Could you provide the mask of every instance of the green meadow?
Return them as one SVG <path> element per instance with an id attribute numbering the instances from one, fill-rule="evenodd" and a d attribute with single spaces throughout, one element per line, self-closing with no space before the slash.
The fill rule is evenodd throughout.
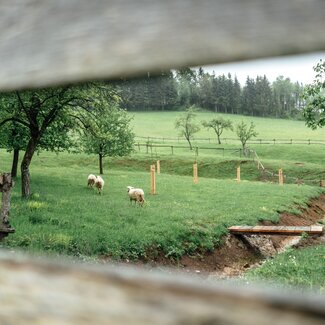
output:
<path id="1" fill-rule="evenodd" d="M 195 120 L 199 123 L 204 120 L 210 120 L 216 117 L 221 117 L 225 119 L 230 119 L 234 125 L 242 121 L 246 123 L 253 122 L 256 126 L 256 130 L 258 133 L 258 139 L 301 139 L 305 140 L 309 139 L 316 140 L 321 140 L 325 141 L 325 129 L 312 130 L 306 127 L 304 121 L 278 119 L 226 114 L 220 114 L 209 112 L 198 112 Z M 166 137 L 177 138 L 178 132 L 175 128 L 175 119 L 184 113 L 180 111 L 174 112 L 131 112 L 130 114 L 134 116 L 133 123 L 134 131 L 137 136 L 150 137 Z M 200 131 L 194 135 L 199 138 L 215 138 L 215 134 L 211 130 L 207 130 L 202 127 Z M 230 138 L 236 138 L 235 133 L 226 129 L 221 137 Z"/>
<path id="2" fill-rule="evenodd" d="M 34 156 L 31 168 L 31 199 L 25 200 L 20 199 L 20 180 L 18 176 L 12 195 L 11 224 L 17 231 L 0 244 L 5 247 L 52 255 L 57 254 L 91 258 L 108 257 L 118 260 L 150 259 L 161 253 L 174 260 L 185 254 L 192 255 L 212 250 L 221 244 L 229 226 L 242 224 L 253 225 L 262 220 L 278 221 L 280 212 L 287 211 L 297 213 L 313 198 L 317 197 L 325 191 L 317 185 L 320 179 L 325 179 L 325 145 L 289 144 L 253 144 L 249 147 L 257 152 L 261 161 L 268 171 L 276 173 L 281 167 L 288 178 L 285 186 L 278 186 L 276 176 L 263 182 L 263 175 L 257 167 L 256 157 L 243 157 L 238 150 L 240 146 L 239 142 L 218 144 L 197 141 L 198 153 L 186 147 L 186 142 L 181 143 L 186 148 L 171 148 L 172 142 L 156 142 L 168 147 L 135 147 L 134 153 L 130 157 L 104 158 L 104 177 L 105 183 L 102 195 L 98 195 L 95 189 L 87 188 L 87 176 L 91 173 L 98 174 L 97 156 L 64 152 L 59 154 L 43 151 Z M 260 138 L 325 140 L 324 130 L 313 131 L 305 127 L 304 122 L 228 115 L 222 114 L 224 118 L 230 118 L 235 124 L 242 120 L 255 123 Z M 143 137 L 178 137 L 173 121 L 183 112 L 133 113 L 134 134 Z M 142 208 L 130 203 L 126 189 L 128 185 L 144 188 L 146 203 Z M 161 163 L 161 174 L 157 176 L 157 195 L 150 195 L 150 181 L 149 166 L 159 159 Z M 11 167 L 11 154 L 0 149 L 0 171 L 8 171 Z M 193 164 L 196 160 L 199 170 L 199 184 L 193 184 Z M 307 270 L 304 278 L 301 274 L 294 284 L 308 285 L 309 278 Z M 201 112 L 197 117 L 198 121 L 211 119 L 216 114 Z M 214 134 L 202 128 L 197 137 L 214 138 Z M 274 260 L 274 268 L 280 270 L 280 275 L 273 273 L 274 278 L 279 279 L 286 274 Z M 268 278 L 272 275 L 257 271 L 251 276 Z M 236 183 L 236 169 L 241 166 L 241 183 Z M 298 177 L 307 181 L 300 186 L 294 183 Z M 235 138 L 235 133 L 227 131 L 223 136 Z M 147 142 L 144 138 L 141 145 Z"/>
<path id="3" fill-rule="evenodd" d="M 138 112 L 131 113 L 134 117 L 133 121 L 135 134 L 141 138 L 137 138 L 137 143 L 142 143 L 140 147 L 135 146 L 137 160 L 148 158 L 166 160 L 168 171 L 183 174 L 185 168 L 188 176 L 191 172 L 190 167 L 176 167 L 182 160 L 184 166 L 195 161 L 206 168 L 199 168 L 199 174 L 205 177 L 226 178 L 235 177 L 234 170 L 240 161 L 244 179 L 251 180 L 259 180 L 261 173 L 257 171 L 253 155 L 249 158 L 243 156 L 239 150 L 241 145 L 233 131 L 225 130 L 221 137 L 234 139 L 233 141 L 225 140 L 220 146 L 216 142 L 216 137 L 213 131 L 202 128 L 194 137 L 198 139 L 193 141 L 193 145 L 198 147 L 198 153 L 194 150 L 189 150 L 185 139 L 169 141 L 168 138 L 178 139 L 178 133 L 174 126 L 175 119 L 183 114 L 181 112 Z M 293 143 L 297 142 L 299 144 L 278 143 L 274 145 L 272 141 L 268 144 L 250 143 L 249 148 L 255 151 L 266 169 L 273 174 L 277 173 L 279 168 L 282 168 L 288 183 L 294 183 L 297 178 L 307 180 L 306 184 L 313 185 L 325 178 L 325 129 L 312 130 L 306 127 L 303 121 L 277 119 L 210 113 L 212 112 L 198 112 L 196 119 L 198 123 L 203 120 L 209 120 L 216 116 L 231 120 L 234 126 L 242 120 L 248 124 L 254 122 L 258 134 L 257 139 L 293 139 Z M 144 147 L 148 137 L 154 147 Z M 307 139 L 314 140 L 317 144 L 308 145 Z M 207 172 L 207 169 L 212 169 L 217 165 L 213 173 Z M 297 140 L 305 140 L 304 144 L 298 142 Z M 173 160 L 173 167 L 168 163 Z M 201 139 L 211 139 L 209 141 Z"/>
<path id="4" fill-rule="evenodd" d="M 13 191 L 11 213 L 12 217 L 11 221 L 17 232 L 5 241 L 5 245 L 36 251 L 92 256 L 104 255 L 119 259 L 129 258 L 137 259 L 161 251 L 167 256 L 177 258 L 184 254 L 192 254 L 198 251 L 211 250 L 220 243 L 227 227 L 236 224 L 255 224 L 261 220 L 277 220 L 279 211 L 297 211 L 297 206 L 304 206 L 309 199 L 319 195 L 322 190 L 318 187 L 288 185 L 283 187 L 270 183 L 244 181 L 239 184 L 234 179 L 222 180 L 201 177 L 197 185 L 193 184 L 192 177 L 164 174 L 157 176 L 157 195 L 150 195 L 150 177 L 149 172 L 110 168 L 110 160 L 106 161 L 107 171 L 104 175 L 105 183 L 103 194 L 98 196 L 96 190 L 86 187 L 87 175 L 91 172 L 96 172 L 96 158 L 80 154 L 62 153 L 58 155 L 45 152 L 35 156 L 31 170 L 32 188 L 32 198 L 27 201 L 20 199 L 20 183 L 19 178 Z M 143 208 L 130 204 L 126 190 L 127 185 L 135 185 L 143 188 L 146 194 L 146 203 Z M 2 170 L 10 166 L 10 155 L 1 149 Z"/>

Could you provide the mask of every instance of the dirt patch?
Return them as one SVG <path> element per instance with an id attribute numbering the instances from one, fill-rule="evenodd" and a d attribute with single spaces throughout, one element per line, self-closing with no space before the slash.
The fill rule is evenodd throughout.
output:
<path id="1" fill-rule="evenodd" d="M 205 254 L 199 258 L 196 256 L 191 257 L 187 256 L 182 257 L 180 261 L 181 266 L 193 272 L 209 275 L 212 273 L 220 277 L 227 276 L 236 276 L 246 270 L 260 261 L 262 257 L 260 253 L 254 251 L 245 245 L 243 241 L 232 235 L 228 235 L 223 245 L 211 252 Z"/>
<path id="2" fill-rule="evenodd" d="M 294 164 L 298 166 L 305 166 L 305 164 L 300 162 L 295 162 Z"/>
<path id="3" fill-rule="evenodd" d="M 178 261 L 174 261 L 167 258 L 161 252 L 155 258 L 143 261 L 139 261 L 135 264 L 150 267 L 155 267 L 162 268 L 166 267 L 170 270 L 174 269 L 182 272 L 198 274 L 202 276 L 231 277 L 237 276 L 243 273 L 249 268 L 254 267 L 262 263 L 266 257 L 276 254 L 284 250 L 289 246 L 293 246 L 298 248 L 325 243 L 325 235 L 313 237 L 302 238 L 299 236 L 270 236 L 266 235 L 262 236 L 257 236 L 257 246 L 265 246 L 266 252 L 255 250 L 241 239 L 233 235 L 227 235 L 223 244 L 213 251 L 202 254 L 196 254 L 193 256 L 184 256 Z M 283 212 L 277 225 L 290 226 L 307 226 L 315 224 L 320 221 L 325 219 L 325 195 L 323 194 L 318 198 L 311 201 L 306 209 L 301 209 L 301 215 L 296 215 Z M 274 225 L 274 223 L 267 221 L 259 223 L 262 225 Z"/>

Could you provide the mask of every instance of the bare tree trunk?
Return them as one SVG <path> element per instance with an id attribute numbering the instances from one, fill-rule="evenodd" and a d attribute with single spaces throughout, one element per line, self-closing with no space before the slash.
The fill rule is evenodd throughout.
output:
<path id="1" fill-rule="evenodd" d="M 99 170 L 101 176 L 103 173 L 103 155 L 101 154 L 99 154 Z"/>
<path id="2" fill-rule="evenodd" d="M 21 180 L 22 198 L 29 198 L 30 194 L 30 176 L 29 167 L 33 156 L 35 152 L 37 143 L 37 139 L 33 138 L 31 138 L 27 146 L 26 151 L 21 164 Z"/>
<path id="3" fill-rule="evenodd" d="M 14 149 L 13 154 L 13 159 L 12 164 L 11 175 L 13 178 L 17 177 L 18 162 L 19 158 L 19 149 Z"/>
<path id="4" fill-rule="evenodd" d="M 247 144 L 243 144 L 243 156 L 246 157 L 247 157 L 248 153 L 248 151 L 246 145 Z"/>
<path id="5" fill-rule="evenodd" d="M 190 150 L 192 150 L 192 146 L 191 142 L 189 138 L 186 138 L 189 144 L 190 148 Z"/>

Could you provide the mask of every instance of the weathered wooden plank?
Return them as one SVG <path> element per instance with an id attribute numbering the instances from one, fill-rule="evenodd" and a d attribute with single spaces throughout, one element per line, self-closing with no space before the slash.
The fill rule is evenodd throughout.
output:
<path id="1" fill-rule="evenodd" d="M 298 226 L 300 227 L 292 226 L 244 226 L 246 227 L 240 226 L 232 226 L 227 229 L 232 233 L 243 234 L 243 233 L 248 234 L 248 233 L 255 234 L 263 234 L 286 235 L 302 235 L 303 233 L 312 234 L 321 234 L 323 231 L 323 226 Z"/>
<path id="2" fill-rule="evenodd" d="M 228 230 L 235 230 L 233 231 L 240 230 L 251 229 L 252 227 L 253 226 L 241 225 L 239 226 L 234 226 L 228 227 Z"/>
<path id="3" fill-rule="evenodd" d="M 210 64 L 291 54 L 303 53 L 325 49 L 325 2 L 317 0 L 245 0 L 122 0 L 71 0 L 67 1 L 37 0 L 0 1 L 1 22 L 0 49 L 0 89 L 16 89 L 26 87 L 36 87 L 101 78 L 113 78 L 178 67 Z"/>
<path id="4" fill-rule="evenodd" d="M 2 195 L 1 199 L 0 214 L 0 241 L 10 233 L 11 233 L 15 232 L 15 229 L 11 227 L 9 220 L 10 209 L 11 201 L 11 190 L 14 184 L 10 173 L 2 173 L 4 174 L 0 174 L 0 192 Z"/>
<path id="5" fill-rule="evenodd" d="M 273 291 L 263 286 L 259 287 L 221 282 L 211 281 L 142 269 L 99 265 L 93 266 L 77 263 L 60 262 L 56 263 L 0 251 L 0 282 L 1 286 L 0 305 L 0 318 L 2 324 L 79 324 L 113 324 L 168 324 L 268 324 L 273 325 L 275 318 L 278 325 L 324 324 L 325 316 L 325 297 L 286 291 Z"/>
<path id="6" fill-rule="evenodd" d="M 312 232 L 315 233 L 322 233 L 323 231 L 323 226 L 312 225 L 311 228 L 310 226 Z"/>
<path id="7" fill-rule="evenodd" d="M 0 55 L 0 90 L 35 87 L 101 78 L 111 78 L 176 67 L 225 62 L 270 56 L 302 53 L 325 49 L 325 2 L 314 0 L 272 0 L 200 0 L 96 0 L 92 1 L 82 0 L 57 1 L 43 0 L 14 0 L 0 3 L 1 16 Z M 264 288 L 232 287 L 169 275 L 131 268 L 91 267 L 77 263 L 57 264 L 0 253 L 0 320 L 6 324 L 172 324 L 274 324 L 274 319 L 280 324 L 323 324 L 325 317 L 325 301 L 324 297 L 270 291 Z"/>

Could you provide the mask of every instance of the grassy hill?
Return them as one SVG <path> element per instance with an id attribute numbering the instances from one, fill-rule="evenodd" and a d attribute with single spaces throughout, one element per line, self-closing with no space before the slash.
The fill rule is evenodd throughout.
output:
<path id="1" fill-rule="evenodd" d="M 206 177 L 227 178 L 232 178 L 234 174 L 234 169 L 241 161 L 246 163 L 242 167 L 247 180 L 260 180 L 261 174 L 257 171 L 252 157 L 247 159 L 241 155 L 238 150 L 241 146 L 239 141 L 225 141 L 220 145 L 214 143 L 215 135 L 212 130 L 208 131 L 202 128 L 195 136 L 199 139 L 193 141 L 194 146 L 199 146 L 198 156 L 195 150 L 189 150 L 185 139 L 180 138 L 180 141 L 168 141 L 168 138 L 178 138 L 177 131 L 174 127 L 174 121 L 183 112 L 137 112 L 133 114 L 134 118 L 133 122 L 135 134 L 142 137 L 167 137 L 163 139 L 151 139 L 152 148 L 136 147 L 137 154 L 132 157 L 141 161 L 145 158 L 155 160 L 166 160 L 166 168 L 173 173 L 185 174 L 181 165 L 186 165 L 185 161 L 190 162 L 197 161 L 204 169 L 200 168 L 201 175 Z M 306 141 L 302 144 L 282 144 L 270 142 L 270 144 L 249 144 L 249 148 L 255 151 L 265 167 L 271 172 L 277 173 L 279 168 L 283 169 L 288 182 L 293 182 L 297 179 L 303 179 L 315 184 L 321 179 L 325 178 L 325 129 L 312 130 L 306 127 L 303 121 L 298 121 L 219 114 L 207 112 L 198 112 L 197 121 L 213 119 L 216 115 L 232 120 L 234 125 L 242 120 L 248 123 L 253 121 L 259 134 L 257 138 L 262 139 L 272 139 L 317 140 L 324 141 L 324 144 L 316 144 L 308 145 Z M 235 133 L 226 130 L 222 136 L 224 138 L 236 138 Z M 136 142 L 145 143 L 146 139 L 138 138 Z M 210 138 L 209 142 L 198 138 Z M 168 167 L 171 160 L 174 168 Z M 181 145 L 185 148 L 177 148 Z M 188 166 L 187 171 L 191 172 Z M 214 169 L 213 165 L 218 165 Z"/>
<path id="2" fill-rule="evenodd" d="M 312 130 L 306 127 L 304 121 L 289 120 L 246 116 L 226 114 L 218 114 L 210 112 L 199 112 L 197 115 L 196 120 L 199 124 L 202 120 L 209 120 L 217 116 L 226 119 L 230 119 L 234 125 L 242 121 L 248 123 L 252 122 L 256 125 L 256 129 L 258 133 L 258 138 L 265 139 L 304 139 L 325 140 L 325 129 Z M 134 131 L 137 136 L 150 137 L 178 137 L 178 132 L 175 128 L 175 121 L 177 117 L 181 116 L 183 112 L 131 112 L 130 114 L 134 116 L 133 122 Z M 202 128 L 194 137 L 215 138 L 215 134 L 211 131 Z M 232 138 L 236 137 L 232 131 L 226 130 L 221 137 Z"/>

